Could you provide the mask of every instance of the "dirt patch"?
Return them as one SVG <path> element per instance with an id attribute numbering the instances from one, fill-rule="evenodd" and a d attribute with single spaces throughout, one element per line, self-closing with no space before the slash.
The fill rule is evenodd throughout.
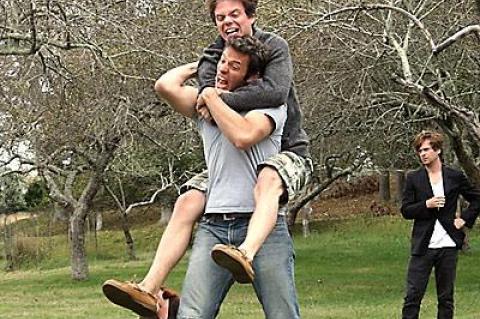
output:
<path id="1" fill-rule="evenodd" d="M 385 215 L 398 214 L 398 206 L 394 203 L 391 202 L 387 203 L 381 203 L 378 196 L 378 193 L 369 194 L 356 196 L 347 196 L 336 198 L 321 198 L 311 204 L 312 210 L 312 219 L 320 220 L 342 218 L 360 214 Z"/>

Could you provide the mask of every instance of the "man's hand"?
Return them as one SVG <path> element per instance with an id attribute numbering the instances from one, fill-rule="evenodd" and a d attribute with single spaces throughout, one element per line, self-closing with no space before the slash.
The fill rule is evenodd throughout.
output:
<path id="1" fill-rule="evenodd" d="M 439 208 L 444 206 L 445 202 L 445 197 L 443 196 L 434 196 L 426 201 L 426 207 L 429 208 Z"/>
<path id="2" fill-rule="evenodd" d="M 198 61 L 194 62 L 193 62 L 186 64 L 185 63 L 185 68 L 188 70 L 189 74 L 188 80 L 189 79 L 191 79 L 195 77 L 197 73 L 198 69 Z"/>
<path id="3" fill-rule="evenodd" d="M 203 102 L 204 101 L 207 100 L 207 99 L 212 97 L 220 95 L 217 89 L 212 87 L 206 87 L 201 93 L 199 98 L 201 97 Z"/>
<path id="4" fill-rule="evenodd" d="M 213 123 L 213 119 L 207 106 L 205 105 L 199 106 L 201 107 L 196 106 L 196 110 L 199 117 L 204 119 L 206 121 Z"/>
<path id="5" fill-rule="evenodd" d="M 219 93 L 217 89 L 210 87 L 206 87 L 198 97 L 197 100 L 196 110 L 200 118 L 202 118 L 207 121 L 211 123 L 213 123 L 214 122 L 209 110 L 205 102 L 206 99 L 219 95 Z"/>
<path id="6" fill-rule="evenodd" d="M 196 105 L 196 107 L 197 111 L 200 107 L 205 106 L 205 102 L 202 95 L 200 93 L 197 98 Z"/>
<path id="7" fill-rule="evenodd" d="M 204 106 L 206 106 L 205 99 L 211 96 L 218 95 L 223 91 L 217 89 L 212 87 L 206 87 L 198 96 L 197 98 L 196 107 L 197 110 Z"/>
<path id="8" fill-rule="evenodd" d="M 456 228 L 460 230 L 461 229 L 464 227 L 466 222 L 461 218 L 457 218 L 454 220 L 454 224 Z"/>

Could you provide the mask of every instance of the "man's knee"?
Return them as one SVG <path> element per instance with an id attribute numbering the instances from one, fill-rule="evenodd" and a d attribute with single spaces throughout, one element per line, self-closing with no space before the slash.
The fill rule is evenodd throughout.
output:
<path id="1" fill-rule="evenodd" d="M 256 185 L 254 191 L 256 197 L 261 196 L 265 194 L 276 197 L 280 198 L 280 196 L 284 193 L 285 189 L 283 182 L 278 172 L 272 167 L 267 166 L 263 167 L 259 173 Z"/>
<path id="2" fill-rule="evenodd" d="M 195 189 L 191 189 L 179 196 L 176 201 L 174 207 L 172 218 L 174 218 L 178 221 L 189 222 L 193 222 L 197 220 L 203 212 L 205 205 L 205 194 L 200 191 Z"/>
<path id="3" fill-rule="evenodd" d="M 418 289 L 409 289 L 404 299 L 405 304 L 410 305 L 420 305 L 424 295 L 424 293 L 422 290 Z"/>

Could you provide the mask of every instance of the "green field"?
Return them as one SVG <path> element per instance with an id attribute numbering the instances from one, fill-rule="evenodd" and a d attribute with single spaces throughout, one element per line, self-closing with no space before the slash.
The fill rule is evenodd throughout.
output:
<path id="1" fill-rule="evenodd" d="M 385 217 L 379 218 L 359 217 L 351 220 L 321 222 L 316 224 L 311 236 L 305 239 L 300 234 L 295 235 L 296 263 L 296 281 L 300 302 L 302 318 L 399 318 L 403 295 L 405 271 L 408 258 L 410 223 L 397 217 Z M 89 236 L 90 280 L 83 282 L 73 282 L 70 278 L 70 270 L 68 266 L 68 249 L 65 242 L 65 236 L 48 240 L 52 251 L 41 263 L 31 264 L 29 268 L 8 273 L 0 272 L 0 318 L 56 319 L 62 318 L 136 318 L 135 314 L 111 304 L 103 297 L 100 287 L 103 281 L 112 277 L 127 280 L 138 280 L 143 276 L 150 261 L 160 234 L 156 225 L 134 230 L 139 261 L 125 261 L 122 234 L 116 231 L 103 231 L 98 234 L 98 245 L 95 249 L 93 236 Z M 456 318 L 471 319 L 480 319 L 480 240 L 479 227 L 470 233 L 471 239 L 471 248 L 468 253 L 460 255 L 456 288 Z M 219 318 L 264 318 L 251 286 L 235 285 L 223 305 Z M 422 318 L 434 318 L 436 311 L 435 288 L 431 280 L 422 308 Z M 187 260 L 186 257 L 168 279 L 168 285 L 180 291 Z"/>

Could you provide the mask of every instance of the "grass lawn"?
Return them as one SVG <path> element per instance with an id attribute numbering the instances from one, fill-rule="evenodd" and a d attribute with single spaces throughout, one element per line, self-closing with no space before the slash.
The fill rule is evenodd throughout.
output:
<path id="1" fill-rule="evenodd" d="M 316 224 L 311 236 L 305 239 L 299 235 L 295 235 L 296 263 L 296 280 L 302 318 L 362 318 L 373 319 L 400 318 L 406 268 L 409 249 L 410 223 L 397 217 L 368 218 L 360 217 L 346 221 L 329 221 Z M 103 281 L 111 277 L 127 280 L 139 280 L 145 274 L 159 237 L 155 226 L 134 230 L 139 257 L 139 261 L 125 261 L 122 234 L 118 232 L 106 231 L 98 234 L 98 249 L 93 249 L 93 239 L 89 237 L 90 280 L 83 282 L 73 282 L 70 278 L 70 270 L 68 264 L 68 249 L 63 238 L 56 238 L 53 247 L 54 251 L 44 262 L 29 269 L 0 274 L 0 318 L 70 319 L 81 318 L 137 318 L 128 311 L 110 304 L 102 295 L 100 286 Z M 471 234 L 471 250 L 466 254 L 460 254 L 456 287 L 456 319 L 480 319 L 480 235 L 477 227 Z M 247 285 L 235 285 L 224 302 L 219 318 L 263 318 L 262 312 L 251 287 Z M 436 314 L 435 281 L 431 280 L 422 307 L 421 318 L 434 318 Z M 168 279 L 168 285 L 180 291 L 187 260 L 185 257 Z"/>

